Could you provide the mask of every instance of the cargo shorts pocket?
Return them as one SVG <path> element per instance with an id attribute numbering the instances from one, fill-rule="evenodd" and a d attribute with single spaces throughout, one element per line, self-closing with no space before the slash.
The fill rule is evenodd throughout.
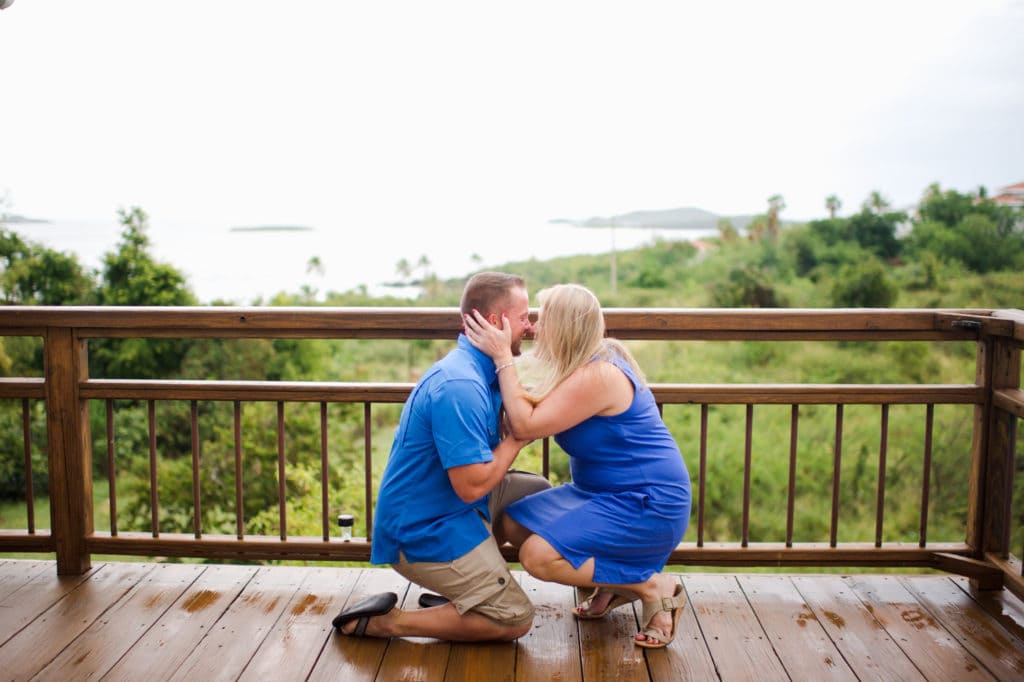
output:
<path id="1" fill-rule="evenodd" d="M 452 563 L 452 569 L 462 576 L 463 588 L 453 601 L 460 613 L 475 611 L 502 625 L 515 626 L 530 622 L 534 614 L 533 604 L 509 571 L 507 564 L 492 541 L 487 541 Z"/>

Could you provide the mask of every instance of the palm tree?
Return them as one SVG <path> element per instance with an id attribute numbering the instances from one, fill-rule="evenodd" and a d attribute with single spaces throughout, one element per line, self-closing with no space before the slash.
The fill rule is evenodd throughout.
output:
<path id="1" fill-rule="evenodd" d="M 717 225 L 721 242 L 724 244 L 731 244 L 738 241 L 739 235 L 737 230 L 731 220 L 724 217 L 719 219 Z"/>
<path id="2" fill-rule="evenodd" d="M 423 273 L 422 279 L 425 283 L 430 273 L 431 262 L 426 254 L 422 254 L 417 262 L 417 267 L 422 269 Z"/>
<path id="3" fill-rule="evenodd" d="M 767 228 L 767 218 L 763 215 L 758 215 L 751 221 L 747 227 L 747 234 L 748 240 L 756 242 L 762 240 Z"/>
<path id="4" fill-rule="evenodd" d="M 398 262 L 396 265 L 396 272 L 401 276 L 406 279 L 407 279 L 411 276 L 412 270 L 411 266 L 408 260 L 403 257 Z"/>
<path id="5" fill-rule="evenodd" d="M 311 274 L 312 273 L 322 277 L 325 272 L 325 270 L 321 260 L 318 256 L 312 256 L 307 263 L 306 268 L 306 273 Z"/>
<path id="6" fill-rule="evenodd" d="M 832 194 L 825 198 L 825 205 L 829 213 L 830 219 L 834 219 L 839 209 L 841 208 L 842 204 L 837 195 Z"/>
<path id="7" fill-rule="evenodd" d="M 890 203 L 883 196 L 879 191 L 874 190 L 864 202 L 862 206 L 864 209 L 879 214 L 881 214 L 890 207 Z"/>

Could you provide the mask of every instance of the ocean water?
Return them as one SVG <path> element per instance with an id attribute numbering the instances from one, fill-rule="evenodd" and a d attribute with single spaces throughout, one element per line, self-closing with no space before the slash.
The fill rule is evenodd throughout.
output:
<path id="1" fill-rule="evenodd" d="M 228 225 L 150 219 L 148 233 L 153 257 L 182 271 L 201 304 L 223 301 L 241 305 L 266 302 L 279 292 L 299 293 L 305 286 L 317 292 L 319 300 L 329 291 L 342 292 L 364 287 L 370 294 L 415 297 L 418 287 L 391 285 L 406 278 L 399 274 L 397 264 L 403 259 L 412 267 L 412 280 L 421 277 L 425 271 L 443 278 L 459 277 L 485 267 L 496 267 L 509 262 L 583 254 L 597 254 L 640 247 L 656 240 L 698 239 L 709 232 L 641 228 L 594 229 L 540 221 L 494 226 L 485 233 L 470 227 L 447 226 L 430 229 L 363 229 L 356 225 L 346 228 L 264 231 L 239 231 Z M 116 249 L 122 228 L 116 220 L 59 219 L 48 222 L 10 223 L 6 226 L 26 239 L 57 250 L 74 253 L 85 267 L 99 269 L 104 255 Z M 319 259 L 320 268 L 310 268 L 312 258 Z M 427 265 L 417 266 L 425 258 Z"/>

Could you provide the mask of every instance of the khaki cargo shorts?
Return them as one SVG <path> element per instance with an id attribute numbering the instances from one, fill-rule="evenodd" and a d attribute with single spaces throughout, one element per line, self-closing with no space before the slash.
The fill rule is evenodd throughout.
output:
<path id="1" fill-rule="evenodd" d="M 460 615 L 473 611 L 487 617 L 500 625 L 513 627 L 531 622 L 534 614 L 533 604 L 513 576 L 492 535 L 469 552 L 451 562 L 407 562 L 403 554 L 393 568 L 401 575 L 410 581 L 450 599 Z M 543 477 L 525 472 L 511 471 L 493 492 L 489 509 L 492 519 L 497 518 L 506 505 L 534 492 L 551 487 Z"/>

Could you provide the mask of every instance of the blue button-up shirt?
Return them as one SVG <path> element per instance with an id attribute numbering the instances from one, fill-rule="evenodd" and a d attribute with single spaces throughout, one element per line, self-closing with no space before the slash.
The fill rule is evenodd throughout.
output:
<path id="1" fill-rule="evenodd" d="M 487 515 L 488 495 L 470 503 L 463 502 L 454 491 L 447 472 L 451 467 L 493 461 L 493 450 L 499 443 L 499 414 L 501 398 L 493 361 L 471 345 L 465 335 L 459 335 L 457 347 L 432 366 L 416 385 L 404 406 L 379 491 L 374 522 L 371 563 L 398 563 L 400 551 L 409 562 L 447 562 L 464 555 L 489 536 L 479 514 Z"/>

